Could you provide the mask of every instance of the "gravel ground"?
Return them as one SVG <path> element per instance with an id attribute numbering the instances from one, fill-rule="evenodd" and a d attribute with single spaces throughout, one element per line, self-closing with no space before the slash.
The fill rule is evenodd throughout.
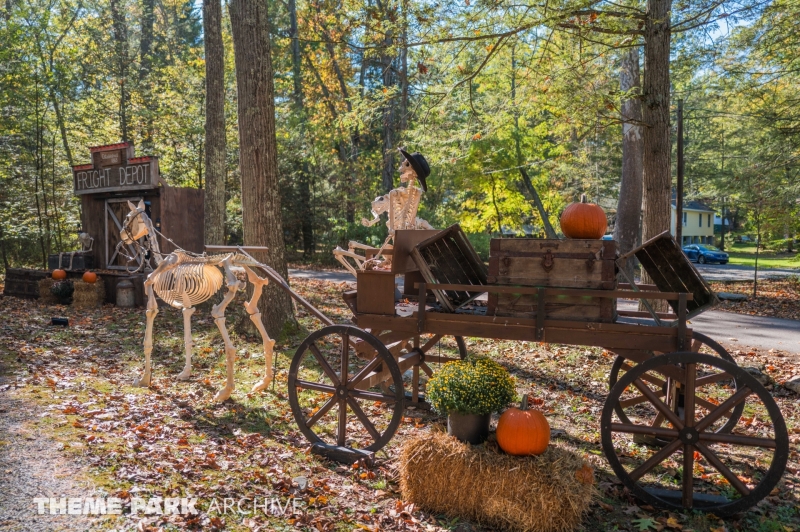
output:
<path id="1" fill-rule="evenodd" d="M 41 430 L 32 428 L 36 410 L 34 406 L 14 398 L 5 389 L 7 384 L 0 375 L 0 531 L 48 532 L 53 531 L 80 531 L 92 529 L 95 525 L 90 517 L 75 515 L 39 515 L 34 497 L 85 497 L 93 495 L 93 490 L 89 482 L 82 480 L 85 476 L 83 468 L 72 459 L 68 459 L 60 449 L 60 445 Z"/>

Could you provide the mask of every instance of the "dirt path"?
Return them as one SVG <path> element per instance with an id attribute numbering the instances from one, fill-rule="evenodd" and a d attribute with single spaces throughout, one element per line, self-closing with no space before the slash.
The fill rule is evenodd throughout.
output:
<path id="1" fill-rule="evenodd" d="M 92 519 L 79 515 L 39 515 L 34 497 L 83 497 L 92 496 L 93 488 L 86 479 L 85 468 L 80 464 L 66 458 L 61 450 L 61 446 L 35 425 L 38 407 L 13 397 L 11 381 L 0 376 L 0 531 L 38 532 L 90 530 L 93 526 Z"/>

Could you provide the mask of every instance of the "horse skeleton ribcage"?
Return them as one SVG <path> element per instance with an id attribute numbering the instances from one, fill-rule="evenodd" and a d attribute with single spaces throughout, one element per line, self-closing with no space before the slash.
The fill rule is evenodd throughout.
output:
<path id="1" fill-rule="evenodd" d="M 215 266 L 202 261 L 194 262 L 180 262 L 173 268 L 160 272 L 154 284 L 154 290 L 161 299 L 173 307 L 178 308 L 184 308 L 184 293 L 192 307 L 209 299 L 219 290 L 223 283 L 223 276 L 220 270 Z"/>

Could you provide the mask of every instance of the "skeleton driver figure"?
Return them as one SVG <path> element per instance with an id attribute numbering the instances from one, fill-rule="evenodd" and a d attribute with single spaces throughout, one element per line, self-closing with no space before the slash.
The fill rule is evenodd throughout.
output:
<path id="1" fill-rule="evenodd" d="M 358 269 L 369 268 L 381 264 L 380 257 L 384 250 L 391 249 L 390 242 L 393 238 L 397 230 L 410 229 L 434 229 L 426 220 L 417 217 L 417 213 L 422 194 L 427 188 L 426 179 L 430 174 L 430 168 L 424 156 L 418 152 L 411 154 L 399 148 L 403 158 L 399 170 L 401 183 L 406 186 L 393 189 L 388 193 L 375 199 L 372 203 L 373 220 L 362 218 L 361 222 L 364 226 L 371 227 L 380 222 L 380 215 L 385 212 L 389 215 L 386 223 L 389 235 L 383 245 L 377 252 L 372 259 L 366 261 L 366 257 L 355 252 L 356 249 L 367 250 L 375 250 L 375 248 L 357 242 L 351 241 L 347 251 L 337 247 L 334 251 L 335 257 L 355 276 L 357 270 L 345 257 L 353 259 Z M 390 256 L 382 262 L 382 267 L 387 267 L 390 263 Z M 417 179 L 423 188 L 415 187 Z"/>

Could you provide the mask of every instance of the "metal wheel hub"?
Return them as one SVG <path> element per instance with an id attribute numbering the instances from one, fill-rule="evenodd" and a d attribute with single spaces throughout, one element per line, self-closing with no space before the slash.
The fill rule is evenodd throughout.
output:
<path id="1" fill-rule="evenodd" d="M 341 399 L 346 399 L 349 395 L 349 390 L 346 385 L 341 385 L 336 388 L 336 396 Z"/>
<path id="2" fill-rule="evenodd" d="M 692 427 L 684 427 L 679 433 L 679 437 L 684 444 L 695 444 L 700 440 L 698 431 Z"/>

